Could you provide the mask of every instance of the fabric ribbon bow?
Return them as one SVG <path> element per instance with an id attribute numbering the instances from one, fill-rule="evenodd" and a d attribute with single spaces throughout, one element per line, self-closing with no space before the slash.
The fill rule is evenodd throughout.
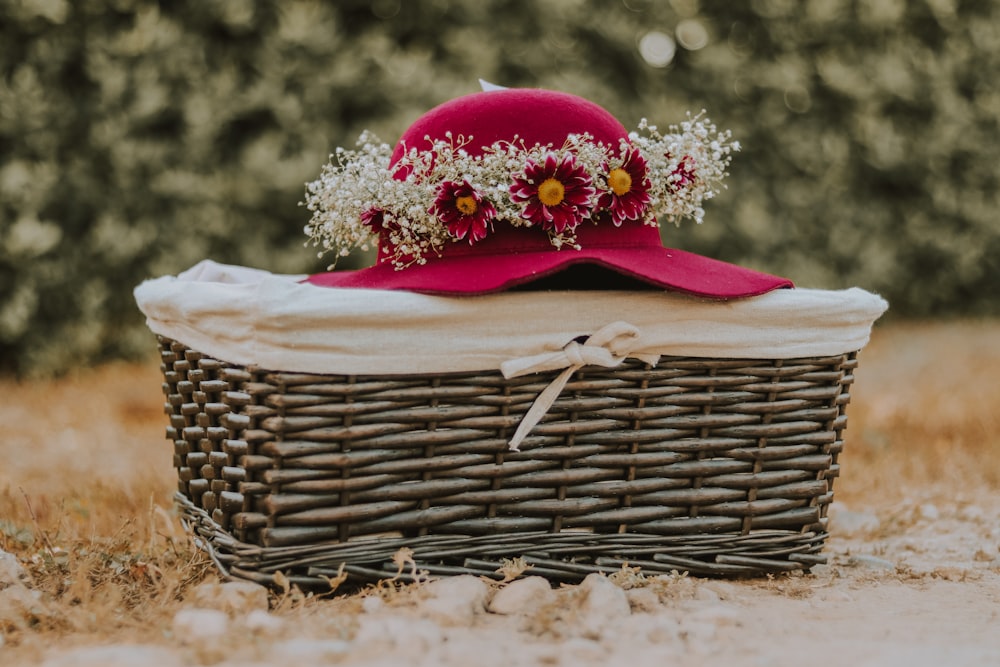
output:
<path id="1" fill-rule="evenodd" d="M 582 344 L 574 340 L 559 350 L 507 361 L 501 364 L 501 373 L 508 379 L 525 375 L 559 369 L 564 369 L 538 396 L 520 423 L 509 443 L 509 450 L 518 451 L 523 440 L 546 413 L 561 393 L 572 374 L 587 364 L 609 368 L 618 367 L 628 356 L 655 366 L 661 355 L 631 352 L 639 340 L 640 332 L 636 327 L 626 322 L 616 321 L 603 327 L 587 338 Z"/>

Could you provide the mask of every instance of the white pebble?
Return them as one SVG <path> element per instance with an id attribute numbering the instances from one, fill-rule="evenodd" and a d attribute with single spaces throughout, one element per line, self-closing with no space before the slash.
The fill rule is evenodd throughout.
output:
<path id="1" fill-rule="evenodd" d="M 979 522 L 986 518 L 986 514 L 982 507 L 975 505 L 969 505 L 961 509 L 960 515 L 963 520 L 974 522 Z"/>
<path id="2" fill-rule="evenodd" d="M 276 634 L 282 631 L 285 626 L 285 621 L 281 618 L 273 615 L 263 610 L 257 609 L 250 612 L 244 620 L 244 624 L 247 629 L 256 633 L 267 634 Z"/>
<path id="3" fill-rule="evenodd" d="M 213 609 L 188 608 L 178 611 L 174 616 L 172 625 L 174 634 L 180 642 L 195 642 L 200 640 L 215 639 L 225 635 L 228 629 L 229 619 L 226 613 Z"/>
<path id="4" fill-rule="evenodd" d="M 431 581 L 425 590 L 428 596 L 420 605 L 421 610 L 432 618 L 447 623 L 467 623 L 475 615 L 485 611 L 485 602 L 489 590 L 487 584 L 480 579 L 471 575 L 463 575 Z"/>
<path id="5" fill-rule="evenodd" d="M 575 627 L 582 636 L 592 638 L 599 638 L 631 614 L 630 604 L 624 590 L 617 586 L 606 577 L 600 574 L 594 573 L 587 576 L 578 588 L 583 597 L 579 606 L 577 620 Z"/>
<path id="6" fill-rule="evenodd" d="M 818 578 L 833 576 L 833 568 L 828 564 L 817 564 L 810 567 L 808 573 Z"/>
<path id="7" fill-rule="evenodd" d="M 694 599 L 704 602 L 719 602 L 721 599 L 720 595 L 714 590 L 712 588 L 704 586 L 699 586 L 694 589 L 693 595 Z"/>
<path id="8" fill-rule="evenodd" d="M 548 581 L 542 577 L 532 576 L 511 582 L 496 592 L 489 605 L 489 612 L 506 615 L 531 612 L 554 598 L 554 593 Z"/>
<path id="9" fill-rule="evenodd" d="M 376 613 L 385 607 L 385 602 L 381 597 L 370 595 L 362 599 L 362 608 L 365 613 L 371 614 Z"/>
<path id="10" fill-rule="evenodd" d="M 633 612 L 656 612 L 662 609 L 659 597 L 654 591 L 648 588 L 636 588 L 625 591 L 630 607 Z"/>
<path id="11" fill-rule="evenodd" d="M 925 503 L 919 507 L 919 513 L 921 518 L 928 521 L 933 521 L 940 518 L 940 510 L 936 505 L 929 503 Z"/>
<path id="12" fill-rule="evenodd" d="M 15 584 L 22 585 L 26 584 L 27 580 L 27 574 L 14 555 L 0 550 L 0 590 Z"/>
<path id="13" fill-rule="evenodd" d="M 634 647 L 644 644 L 653 644 L 661 646 L 678 642 L 680 626 L 678 620 L 668 613 L 660 612 L 656 613 L 636 613 L 632 615 L 627 623 L 622 626 L 620 637 Z"/>
<path id="14" fill-rule="evenodd" d="M 194 588 L 188 598 L 192 605 L 198 608 L 219 610 L 231 614 L 246 614 L 254 610 L 268 610 L 268 594 L 267 589 L 260 585 L 251 582 L 241 581 L 231 581 L 227 582 L 207 581 Z"/>
<path id="15" fill-rule="evenodd" d="M 426 651 L 440 644 L 442 640 L 442 632 L 440 627 L 429 619 L 419 619 L 391 614 L 382 614 L 374 616 L 365 615 L 358 617 L 359 627 L 354 639 L 357 645 L 387 648 L 404 648 L 408 651 L 416 653 Z"/>
<path id="16" fill-rule="evenodd" d="M 744 590 L 734 583 L 729 581 L 713 580 L 701 582 L 700 588 L 708 590 L 716 594 L 718 600 L 738 600 L 744 597 Z"/>

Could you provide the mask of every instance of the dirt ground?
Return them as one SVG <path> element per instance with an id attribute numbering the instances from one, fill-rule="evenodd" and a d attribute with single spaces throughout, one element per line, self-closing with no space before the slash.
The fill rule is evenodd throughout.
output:
<path id="1" fill-rule="evenodd" d="M 173 479 L 155 361 L 82 371 L 57 381 L 0 383 L 0 638 L 0 665 L 399 665 L 500 665 L 717 664 L 798 666 L 808 662 L 855 666 L 1000 665 L 1000 382 L 1000 321 L 880 325 L 862 357 L 852 400 L 841 478 L 836 482 L 827 563 L 804 575 L 742 580 L 648 577 L 632 570 L 553 590 L 529 578 L 500 587 L 467 577 L 406 587 L 387 585 L 329 599 L 308 598 L 295 591 L 269 596 L 254 587 L 220 584 L 208 561 L 186 540 L 171 510 Z"/>

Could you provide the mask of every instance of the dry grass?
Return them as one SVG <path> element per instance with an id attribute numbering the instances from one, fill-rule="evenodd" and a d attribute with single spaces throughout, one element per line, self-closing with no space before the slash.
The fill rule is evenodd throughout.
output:
<path id="1" fill-rule="evenodd" d="M 202 556 L 192 549 L 169 510 L 173 482 L 169 447 L 165 447 L 157 365 L 152 362 L 138 366 L 116 365 L 79 373 L 59 381 L 18 383 L 8 380 L 0 384 L 0 391 L 6 399 L 0 407 L 0 420 L 6 428 L 0 446 L 0 548 L 19 556 L 48 602 L 40 608 L 34 627 L 7 628 L 9 644 L 44 645 L 65 634 L 82 634 L 141 641 L 151 639 L 162 625 L 156 622 L 190 585 L 210 572 Z"/>
<path id="2" fill-rule="evenodd" d="M 44 599 L 34 624 L 0 628 L 9 655 L 27 661 L 61 638 L 72 637 L 75 643 L 161 641 L 188 588 L 213 574 L 208 563 L 186 540 L 170 508 L 175 481 L 170 448 L 163 438 L 162 393 L 155 361 L 138 365 L 113 365 L 77 373 L 58 381 L 23 383 L 1 380 L 0 495 L 0 550 L 11 552 L 27 567 Z M 972 502 L 978 493 L 996 489 L 1000 478 L 1000 409 L 1000 321 L 893 325 L 878 329 L 863 355 L 852 402 L 842 478 L 837 482 L 837 500 L 851 506 L 886 507 L 906 500 Z M 316 601 L 288 595 L 272 601 L 275 612 L 302 622 L 320 623 Z M 338 601 L 347 610 L 358 601 Z"/>
<path id="3" fill-rule="evenodd" d="M 869 345 L 863 352 L 850 408 L 845 452 L 842 458 L 842 477 L 836 485 L 837 498 L 852 505 L 883 504 L 937 495 L 956 501 L 973 501 L 978 493 L 1000 489 L 1000 351 L 1000 321 L 971 321 L 954 323 L 927 323 L 877 327 Z"/>

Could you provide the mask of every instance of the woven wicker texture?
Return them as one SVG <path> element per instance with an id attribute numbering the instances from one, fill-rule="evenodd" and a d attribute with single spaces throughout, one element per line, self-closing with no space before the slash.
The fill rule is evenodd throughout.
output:
<path id="1" fill-rule="evenodd" d="M 227 574 L 271 584 L 278 570 L 301 586 L 320 587 L 343 565 L 355 582 L 394 577 L 393 553 L 410 547 L 420 569 L 435 574 L 471 573 L 493 576 L 504 558 L 524 556 L 534 573 L 572 582 L 594 571 L 611 572 L 626 562 L 652 572 L 687 571 L 695 574 L 752 575 L 806 568 L 820 561 L 833 480 L 836 476 L 856 355 L 789 360 L 734 360 L 666 357 L 654 369 L 633 361 L 614 369 L 587 367 L 575 374 L 550 410 L 515 453 L 506 443 L 531 403 L 556 374 L 548 373 L 508 380 L 498 373 L 366 377 L 297 374 L 231 366 L 161 337 L 164 384 L 179 483 L 178 503 L 202 544 Z"/>

